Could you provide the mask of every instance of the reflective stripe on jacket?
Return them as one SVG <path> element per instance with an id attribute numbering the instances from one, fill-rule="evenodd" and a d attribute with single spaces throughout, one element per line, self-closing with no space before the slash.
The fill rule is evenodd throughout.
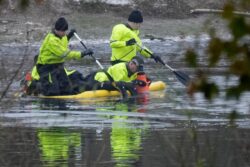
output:
<path id="1" fill-rule="evenodd" d="M 71 51 L 68 47 L 68 41 L 67 36 L 65 36 L 61 38 L 57 37 L 54 33 L 49 33 L 45 38 L 40 49 L 40 51 L 37 64 L 53 64 L 62 63 L 66 60 L 73 59 L 80 59 L 81 57 L 81 52 L 79 51 Z"/>
<path id="2" fill-rule="evenodd" d="M 112 52 L 111 61 L 119 60 L 127 62 L 131 60 L 135 55 L 136 57 L 136 53 L 139 52 L 145 57 L 149 58 L 150 56 L 151 55 L 144 50 L 146 50 L 151 53 L 152 53 L 148 48 L 140 49 L 142 48 L 136 45 L 137 44 L 130 46 L 126 46 L 126 41 L 127 41 L 133 38 L 135 39 L 138 45 L 142 46 L 142 43 L 139 37 L 139 30 L 132 30 L 125 25 L 123 24 L 119 24 L 115 26 L 114 25 L 110 39 L 110 47 L 112 48 Z"/>
<path id="3" fill-rule="evenodd" d="M 112 66 L 108 68 L 107 73 L 112 77 L 114 81 L 118 81 L 131 82 L 131 81 L 136 79 L 137 75 L 137 73 L 134 74 L 130 76 L 128 76 L 128 70 L 126 66 L 126 63 L 119 63 L 117 64 Z M 96 74 L 94 78 L 95 80 L 100 82 L 109 81 L 109 79 L 107 75 L 103 72 L 100 72 L 96 73 Z"/>

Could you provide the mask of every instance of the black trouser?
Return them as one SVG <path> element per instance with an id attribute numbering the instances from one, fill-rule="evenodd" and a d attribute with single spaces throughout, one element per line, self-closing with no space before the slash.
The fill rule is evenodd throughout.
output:
<path id="1" fill-rule="evenodd" d="M 85 90 L 96 90 L 100 89 L 109 90 L 119 90 L 124 98 L 127 98 L 127 89 L 133 97 L 135 95 L 137 94 L 135 87 L 136 86 L 132 83 L 127 83 L 122 81 L 118 82 L 116 82 L 116 87 L 114 87 L 111 81 L 99 82 L 94 79 L 95 76 L 97 72 L 94 72 L 88 75 L 84 78 L 85 84 Z"/>
<path id="2" fill-rule="evenodd" d="M 99 72 L 101 71 L 98 71 L 94 72 L 93 72 L 88 75 L 84 78 L 84 83 L 82 87 L 82 89 L 87 90 L 97 90 L 101 89 L 110 90 L 116 90 L 116 88 L 111 84 L 113 83 L 109 81 L 101 82 L 96 81 L 94 78 L 97 72 Z"/>
<path id="3" fill-rule="evenodd" d="M 37 70 L 39 74 L 40 78 L 41 86 L 41 90 L 42 94 L 47 96 L 56 95 L 65 95 L 72 94 L 72 89 L 71 84 L 67 75 L 65 71 L 63 63 L 58 63 L 60 64 L 50 64 L 44 65 L 38 64 L 37 66 Z M 51 80 L 53 82 L 50 82 L 50 78 Z"/>

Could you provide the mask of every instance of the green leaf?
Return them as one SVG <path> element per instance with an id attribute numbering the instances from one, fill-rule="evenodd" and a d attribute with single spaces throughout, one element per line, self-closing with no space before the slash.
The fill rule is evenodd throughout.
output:
<path id="1" fill-rule="evenodd" d="M 30 6 L 29 5 L 29 0 L 21 0 L 20 3 L 21 8 L 26 9 L 26 7 Z"/>
<path id="2" fill-rule="evenodd" d="M 234 99 L 239 100 L 242 90 L 237 86 L 229 88 L 228 88 L 226 92 L 226 95 L 227 99 Z"/>
<path id="3" fill-rule="evenodd" d="M 245 35 L 249 32 L 249 28 L 245 21 L 246 20 L 242 17 L 234 17 L 236 18 L 232 19 L 229 25 L 229 29 L 230 28 L 235 39 L 238 39 L 244 36 Z"/>
<path id="4" fill-rule="evenodd" d="M 231 73 L 233 74 L 240 75 L 238 76 L 248 74 L 250 73 L 249 64 L 248 62 L 243 59 L 244 60 L 235 60 L 235 61 L 231 63 L 230 68 L 229 68 Z"/>
<path id="5" fill-rule="evenodd" d="M 236 98 L 234 99 L 239 100 L 241 93 L 243 93 L 245 91 L 250 91 L 250 76 L 248 75 L 242 75 L 239 77 L 239 81 L 238 85 L 228 88 L 226 94 L 227 99 L 229 99 Z"/>
<path id="6" fill-rule="evenodd" d="M 226 54 L 228 57 L 229 58 L 231 58 L 233 60 L 239 51 L 239 49 L 235 40 L 231 41 L 227 41 L 223 43 L 223 50 Z"/>
<path id="7" fill-rule="evenodd" d="M 192 49 L 188 49 L 190 50 L 187 50 L 186 55 L 186 60 L 191 67 L 197 67 L 197 55 Z"/>
<path id="8" fill-rule="evenodd" d="M 210 66 L 214 66 L 218 61 L 220 57 L 221 53 L 223 49 L 223 45 L 222 41 L 218 38 L 213 38 L 209 43 L 208 49 L 209 57 L 209 64 Z"/>
<path id="9" fill-rule="evenodd" d="M 216 84 L 213 83 L 203 82 L 200 89 L 201 89 L 201 90 L 204 94 L 205 98 L 209 100 L 213 100 L 211 99 L 214 98 L 217 94 L 218 96 L 219 90 Z"/>
<path id="10" fill-rule="evenodd" d="M 205 92 L 205 96 L 206 98 L 211 100 L 213 98 L 218 95 L 219 91 L 219 90 L 216 84 L 209 84 L 208 83 L 207 88 Z"/>
<path id="11" fill-rule="evenodd" d="M 244 91 L 249 91 L 250 89 L 250 75 L 244 74 L 240 76 L 240 85 L 239 85 L 243 92 Z"/>
<path id="12" fill-rule="evenodd" d="M 233 11 L 234 9 L 233 4 L 229 3 L 225 5 L 223 10 L 222 17 L 226 19 L 231 19 L 233 16 Z"/>

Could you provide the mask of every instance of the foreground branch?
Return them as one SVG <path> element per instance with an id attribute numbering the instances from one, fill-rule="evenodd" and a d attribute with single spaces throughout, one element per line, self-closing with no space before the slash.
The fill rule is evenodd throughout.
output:
<path id="1" fill-rule="evenodd" d="M 9 81 L 6 82 L 8 82 L 7 85 L 3 91 L 0 95 L 0 103 L 3 100 L 9 90 L 15 79 L 18 75 L 18 74 L 21 70 L 25 63 L 26 57 L 28 56 L 29 44 L 29 28 L 27 24 L 26 30 L 26 34 L 25 39 L 26 37 L 27 44 L 24 49 L 24 54 L 23 56 L 20 64 L 17 68 L 12 76 Z"/>
<path id="2" fill-rule="evenodd" d="M 196 14 L 199 13 L 197 14 L 202 13 L 216 13 L 220 14 L 223 13 L 223 10 L 213 9 L 194 9 L 189 12 L 192 14 Z M 248 12 L 233 11 L 233 14 L 238 15 L 250 17 L 250 13 Z"/>

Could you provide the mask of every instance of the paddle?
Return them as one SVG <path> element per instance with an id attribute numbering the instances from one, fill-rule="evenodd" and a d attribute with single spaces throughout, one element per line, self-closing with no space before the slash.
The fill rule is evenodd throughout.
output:
<path id="1" fill-rule="evenodd" d="M 169 65 L 163 62 L 160 62 L 160 63 L 169 69 L 174 73 L 176 77 L 183 85 L 188 86 L 189 83 L 191 79 L 190 78 L 187 74 L 181 71 L 179 71 L 170 67 Z M 137 46 L 144 50 L 149 54 L 152 56 L 152 52 L 151 54 L 148 50 L 145 49 L 137 43 Z"/>
<path id="2" fill-rule="evenodd" d="M 86 45 L 85 45 L 79 36 L 74 32 L 74 36 L 78 39 L 85 49 L 87 49 Z M 102 70 L 105 69 L 103 67 L 97 59 L 91 54 L 90 56 L 91 56 Z"/>

